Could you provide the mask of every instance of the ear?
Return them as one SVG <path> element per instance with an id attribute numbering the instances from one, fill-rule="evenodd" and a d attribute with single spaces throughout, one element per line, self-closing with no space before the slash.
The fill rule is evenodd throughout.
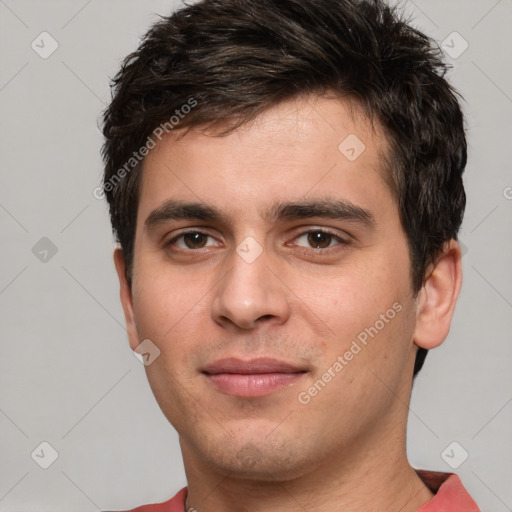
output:
<path id="1" fill-rule="evenodd" d="M 121 247 L 117 247 L 114 252 L 114 262 L 120 284 L 120 297 L 124 313 L 130 347 L 133 351 L 140 344 L 133 309 L 132 291 L 126 277 L 126 266 L 123 251 Z"/>
<path id="2" fill-rule="evenodd" d="M 427 349 L 431 349 L 441 345 L 448 335 L 449 330 L 462 282 L 461 250 L 459 244 L 454 240 L 446 242 L 441 254 L 433 265 L 423 286 L 418 295 L 417 301 L 416 324 L 413 340 L 417 346 Z"/>

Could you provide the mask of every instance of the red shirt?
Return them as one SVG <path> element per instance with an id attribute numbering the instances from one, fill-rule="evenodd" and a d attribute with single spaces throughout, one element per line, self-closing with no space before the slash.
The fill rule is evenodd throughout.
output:
<path id="1" fill-rule="evenodd" d="M 435 495 L 429 502 L 420 507 L 417 512 L 480 512 L 479 508 L 463 486 L 458 476 L 453 473 L 445 473 L 421 470 L 416 470 L 421 479 L 425 484 Z M 185 512 L 185 501 L 187 494 L 187 486 L 178 492 L 172 499 L 162 503 L 142 506 L 126 512 Z"/>

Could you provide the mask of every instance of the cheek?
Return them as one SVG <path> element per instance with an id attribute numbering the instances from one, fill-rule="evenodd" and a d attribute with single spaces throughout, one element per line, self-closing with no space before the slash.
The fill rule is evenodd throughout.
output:
<path id="1" fill-rule="evenodd" d="M 353 382 L 363 384 L 376 379 L 368 369 L 389 374 L 391 379 L 400 373 L 407 361 L 408 354 L 412 341 L 414 322 L 409 275 L 404 270 L 408 264 L 408 258 L 397 255 L 394 259 L 381 253 L 377 258 L 367 253 L 367 259 L 361 258 L 355 263 L 328 275 L 296 279 L 294 290 L 301 299 L 297 306 L 303 311 L 297 311 L 297 315 L 307 318 L 318 317 L 328 328 L 328 337 L 320 336 L 316 339 L 322 353 L 322 367 L 318 369 L 321 373 L 332 366 L 339 356 L 347 355 L 348 365 L 342 370 L 347 379 L 344 384 Z"/>
<path id="2" fill-rule="evenodd" d="M 177 273 L 152 265 L 139 265 L 140 270 L 134 283 L 133 305 L 139 336 L 150 339 L 164 352 L 178 350 L 183 351 L 184 345 L 190 337 L 187 333 L 193 325 L 202 325 L 197 316 L 204 315 L 208 298 L 205 294 L 204 283 L 197 279 L 185 279 Z"/>
<path id="3" fill-rule="evenodd" d="M 403 294 L 403 289 L 398 280 L 389 269 L 385 271 L 378 263 L 372 262 L 368 264 L 360 261 L 356 264 L 346 266 L 334 271 L 326 269 L 321 275 L 309 276 L 303 272 L 290 286 L 304 308 L 308 308 L 322 320 L 334 333 L 337 337 L 344 338 L 343 333 L 353 333 L 357 330 L 372 324 L 379 318 L 379 314 L 389 309 L 399 296 Z"/>

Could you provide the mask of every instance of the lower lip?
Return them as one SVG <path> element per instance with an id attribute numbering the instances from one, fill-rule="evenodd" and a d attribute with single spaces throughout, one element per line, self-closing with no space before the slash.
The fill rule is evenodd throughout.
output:
<path id="1" fill-rule="evenodd" d="M 304 373 L 276 373 L 254 374 L 232 374 L 228 373 L 214 374 L 206 374 L 207 378 L 212 385 L 221 391 L 231 395 L 243 397 L 258 397 L 268 395 L 278 390 L 296 383 L 299 379 L 303 377 Z"/>

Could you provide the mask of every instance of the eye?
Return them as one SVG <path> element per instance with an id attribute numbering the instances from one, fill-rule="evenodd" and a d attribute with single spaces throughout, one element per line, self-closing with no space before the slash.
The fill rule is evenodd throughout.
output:
<path id="1" fill-rule="evenodd" d="M 323 230 L 311 230 L 301 234 L 296 238 L 297 244 L 302 247 L 310 247 L 314 249 L 327 249 L 333 246 L 347 244 L 348 242 L 337 235 Z"/>
<path id="2" fill-rule="evenodd" d="M 216 246 L 218 243 L 213 243 L 207 244 L 207 240 L 210 239 L 215 240 L 211 236 L 205 233 L 199 232 L 193 231 L 195 232 L 188 232 L 182 233 L 169 241 L 166 245 L 169 246 L 174 246 L 180 249 L 188 250 L 201 249 L 210 246 Z"/>

